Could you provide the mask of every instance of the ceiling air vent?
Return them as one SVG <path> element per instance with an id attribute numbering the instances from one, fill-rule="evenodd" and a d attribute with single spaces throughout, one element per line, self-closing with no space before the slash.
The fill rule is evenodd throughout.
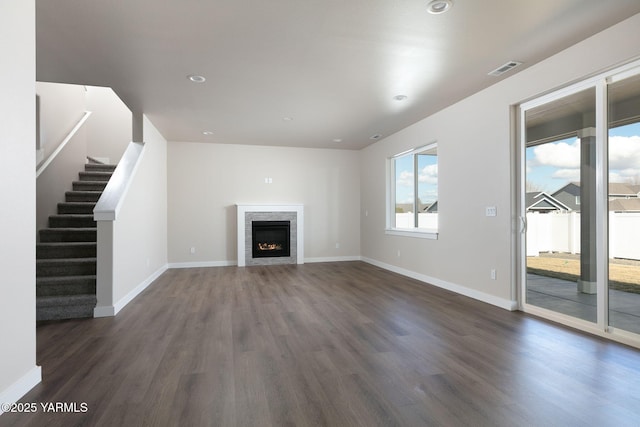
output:
<path id="1" fill-rule="evenodd" d="M 499 76 L 508 71 L 522 64 L 522 62 L 514 61 L 509 61 L 509 62 L 488 73 L 488 75 L 495 76 Z"/>

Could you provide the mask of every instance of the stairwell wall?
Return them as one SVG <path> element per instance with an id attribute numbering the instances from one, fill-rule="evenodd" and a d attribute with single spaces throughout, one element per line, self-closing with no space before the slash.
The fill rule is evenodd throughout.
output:
<path id="1" fill-rule="evenodd" d="M 117 219 L 113 223 L 113 300 L 116 313 L 145 288 L 167 268 L 167 142 L 149 120 L 144 117 L 144 132 L 145 146 L 144 153 L 123 201 Z"/>
<path id="2" fill-rule="evenodd" d="M 0 129 L 0 195 L 7 208 L 0 209 L 0 269 L 2 273 L 0 287 L 0 403 L 11 403 L 16 401 L 42 379 L 40 369 L 36 364 L 35 305 L 35 176 L 34 172 L 35 154 L 35 0 L 4 0 L 0 17 L 0 50 L 3 54 L 3 64 L 0 68 L 0 115 L 2 122 Z"/>
<path id="3" fill-rule="evenodd" d="M 86 95 L 87 110 L 93 113 L 87 124 L 87 151 L 88 155 L 110 164 L 117 164 L 131 139 L 132 131 L 132 113 L 111 88 L 87 86 Z"/>
<path id="4" fill-rule="evenodd" d="M 87 101 L 85 86 L 44 82 L 36 82 L 36 90 L 38 105 L 37 130 L 38 166 L 52 154 L 82 117 L 87 109 Z"/>

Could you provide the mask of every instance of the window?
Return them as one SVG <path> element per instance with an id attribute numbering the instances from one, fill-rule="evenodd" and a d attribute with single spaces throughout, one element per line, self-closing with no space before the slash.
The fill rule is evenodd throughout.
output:
<path id="1" fill-rule="evenodd" d="M 438 170 L 437 143 L 427 145 L 395 155 L 389 159 L 389 188 L 387 234 L 409 235 L 416 237 L 437 238 L 438 222 Z"/>

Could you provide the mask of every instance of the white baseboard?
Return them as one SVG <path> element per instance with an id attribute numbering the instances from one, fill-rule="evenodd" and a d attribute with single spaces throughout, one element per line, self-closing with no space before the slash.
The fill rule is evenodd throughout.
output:
<path id="1" fill-rule="evenodd" d="M 168 265 L 164 265 L 146 279 L 123 297 L 112 306 L 97 306 L 94 310 L 94 317 L 113 317 L 137 296 L 142 292 L 154 281 L 168 269 Z"/>
<path id="2" fill-rule="evenodd" d="M 238 265 L 236 261 L 203 261 L 201 262 L 192 262 L 170 263 L 168 264 L 168 268 L 171 269 L 194 268 L 209 267 L 222 267 Z"/>
<path id="3" fill-rule="evenodd" d="M 11 404 L 16 402 L 19 400 L 34 387 L 41 382 L 42 379 L 40 366 L 36 366 L 6 389 L 0 392 L 0 403 L 5 404 Z M 5 412 L 1 409 L 5 406 L 0 404 L 0 416 Z"/>
<path id="4" fill-rule="evenodd" d="M 306 258 L 304 259 L 305 263 L 312 263 L 335 262 L 358 261 L 362 260 L 362 256 L 340 256 L 336 257 L 320 257 Z"/>
<path id="5" fill-rule="evenodd" d="M 491 295 L 486 293 L 448 282 L 432 277 L 378 261 L 370 258 L 362 257 L 362 261 L 399 274 L 454 292 L 510 311 L 517 310 L 518 306 L 517 301 L 513 301 Z"/>
<path id="6" fill-rule="evenodd" d="M 199 262 L 191 262 L 169 263 L 168 266 L 169 269 L 198 268 L 203 267 L 225 267 L 238 265 L 236 261 L 203 261 Z M 362 259 L 360 256 L 341 256 L 337 257 L 323 257 L 305 258 L 303 262 L 307 263 L 335 262 L 350 261 L 358 261 Z"/>

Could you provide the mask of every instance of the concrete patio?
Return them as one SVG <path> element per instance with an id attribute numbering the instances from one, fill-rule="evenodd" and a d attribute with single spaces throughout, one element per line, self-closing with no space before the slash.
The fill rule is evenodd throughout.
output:
<path id="1" fill-rule="evenodd" d="M 576 282 L 532 274 L 527 274 L 527 303 L 588 321 L 596 323 L 596 306 L 597 295 L 578 292 Z M 640 294 L 626 292 L 614 290 L 609 290 L 610 320 L 610 325 L 620 329 L 640 334 Z"/>

